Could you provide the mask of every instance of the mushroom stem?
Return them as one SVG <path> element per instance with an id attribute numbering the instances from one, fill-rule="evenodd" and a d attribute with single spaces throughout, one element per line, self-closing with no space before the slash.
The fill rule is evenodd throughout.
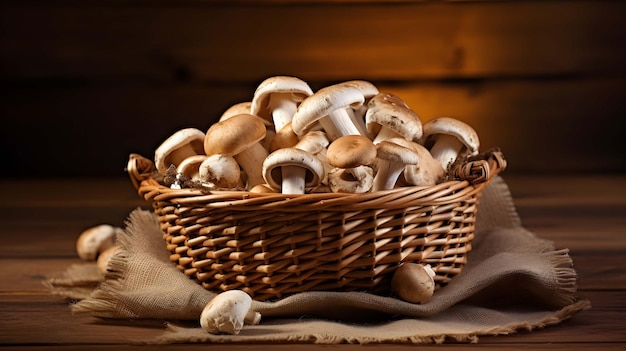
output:
<path id="1" fill-rule="evenodd" d="M 280 131 L 284 126 L 290 122 L 297 108 L 297 104 L 291 97 L 293 93 L 275 93 L 270 96 L 269 101 L 269 107 L 272 112 L 272 118 L 274 126 L 275 131 Z"/>
<path id="2" fill-rule="evenodd" d="M 248 178 L 247 188 L 250 189 L 256 185 L 265 183 L 261 170 L 263 161 L 268 155 L 267 151 L 260 143 L 255 143 L 255 144 L 239 153 L 239 154 L 234 155 L 234 157 L 246 174 Z"/>
<path id="3" fill-rule="evenodd" d="M 301 167 L 293 166 L 283 166 L 281 169 L 282 177 L 282 181 L 281 192 L 284 194 L 304 194 L 305 190 L 305 185 L 306 169 Z"/>
<path id="4" fill-rule="evenodd" d="M 383 141 L 402 136 L 391 129 L 384 126 L 381 126 L 381 128 L 377 135 L 374 137 L 373 142 L 374 144 L 378 144 Z"/>
<path id="5" fill-rule="evenodd" d="M 244 319 L 244 323 L 246 324 L 253 325 L 257 325 L 260 323 L 262 316 L 260 313 L 250 309 L 247 313 Z"/>
<path id="6" fill-rule="evenodd" d="M 394 188 L 397 181 L 405 166 L 403 163 L 384 160 L 379 159 L 377 163 L 377 170 L 372 187 L 372 191 L 386 190 Z"/>
<path id="7" fill-rule="evenodd" d="M 458 155 L 465 145 L 455 137 L 450 135 L 440 134 L 437 138 L 430 150 L 430 152 L 434 159 L 438 161 L 442 165 L 443 169 L 447 171 L 449 167 L 456 159 Z"/>
<path id="8" fill-rule="evenodd" d="M 341 136 L 352 135 L 366 135 L 360 131 L 353 119 L 354 117 L 345 109 L 340 109 L 332 112 L 327 116 L 319 120 L 319 122 L 327 134 L 330 140 L 335 140 Z"/>

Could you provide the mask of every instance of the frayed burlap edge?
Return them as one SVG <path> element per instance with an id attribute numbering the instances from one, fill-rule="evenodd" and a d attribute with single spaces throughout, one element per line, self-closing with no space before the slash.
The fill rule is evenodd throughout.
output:
<path id="1" fill-rule="evenodd" d="M 272 335 L 276 324 L 253 326 L 247 326 L 240 335 L 214 335 L 206 333 L 200 328 L 193 328 L 178 326 L 174 324 L 168 324 L 167 329 L 160 337 L 144 342 L 148 344 L 197 343 L 266 343 L 271 342 L 294 343 L 329 344 L 440 344 L 447 342 L 466 343 L 477 343 L 480 336 L 486 336 L 509 335 L 524 331 L 531 331 L 559 324 L 579 312 L 589 309 L 591 305 L 588 300 L 580 300 L 557 311 L 544 314 L 533 321 L 521 323 L 513 323 L 501 326 L 495 326 L 477 330 L 469 333 L 446 333 L 427 335 L 414 334 L 408 333 L 402 336 L 393 336 L 389 337 L 379 336 L 374 337 L 363 335 L 356 336 L 352 335 L 340 335 L 336 333 L 321 333 L 309 332 L 311 323 L 325 323 L 331 327 L 335 325 L 342 327 L 343 325 L 326 321 L 313 321 L 301 325 L 300 330 L 291 329 L 289 335 Z M 298 326 L 300 321 L 287 320 L 276 322 Z M 415 325 L 419 324 L 420 320 L 415 320 Z"/>

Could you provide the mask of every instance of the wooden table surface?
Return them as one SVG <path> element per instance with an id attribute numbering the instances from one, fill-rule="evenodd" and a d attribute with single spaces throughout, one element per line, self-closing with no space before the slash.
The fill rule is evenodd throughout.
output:
<path id="1" fill-rule="evenodd" d="M 0 350 L 95 350 L 149 348 L 164 350 L 219 350 L 309 350 L 318 349 L 361 350 L 361 345 L 214 345 L 198 344 L 135 346 L 130 341 L 160 335 L 164 329 L 164 321 L 105 321 L 86 315 L 71 315 L 66 300 L 49 294 L 41 282 L 71 264 L 80 262 L 74 250 L 74 240 L 83 229 L 99 223 L 122 225 L 128 213 L 138 206 L 149 208 L 136 194 L 126 178 L 117 179 L 1 180 L 0 215 L 2 230 L 0 285 Z M 579 276 L 579 296 L 591 300 L 592 308 L 558 325 L 531 332 L 522 331 L 510 336 L 481 337 L 477 345 L 457 344 L 420 346 L 422 350 L 494 349 L 501 350 L 583 350 L 597 349 L 626 350 L 626 175 L 505 175 L 514 197 L 523 225 L 541 237 L 555 241 L 557 248 L 569 248 Z M 368 345 L 367 349 L 414 350 L 415 345 Z"/>

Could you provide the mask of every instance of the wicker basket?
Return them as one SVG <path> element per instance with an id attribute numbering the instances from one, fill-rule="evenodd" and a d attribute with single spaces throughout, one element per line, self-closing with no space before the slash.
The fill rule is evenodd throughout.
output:
<path id="1" fill-rule="evenodd" d="M 170 258 L 184 274 L 198 281 L 205 288 L 216 292 L 241 288 L 257 300 L 275 299 L 299 292 L 318 290 L 339 291 L 368 291 L 381 294 L 388 294 L 392 272 L 403 262 L 418 262 L 430 264 L 436 273 L 435 279 L 437 287 L 444 285 L 462 270 L 473 239 L 478 202 L 482 191 L 492 178 L 506 167 L 506 163 L 498 149 L 471 158 L 454 169 L 457 179 L 429 187 L 401 187 L 389 190 L 361 194 L 321 193 L 300 195 L 262 194 L 239 191 L 205 191 L 198 189 L 172 189 L 156 181 L 153 162 L 137 154 L 130 155 L 127 171 L 140 196 L 151 201 L 161 226 Z"/>

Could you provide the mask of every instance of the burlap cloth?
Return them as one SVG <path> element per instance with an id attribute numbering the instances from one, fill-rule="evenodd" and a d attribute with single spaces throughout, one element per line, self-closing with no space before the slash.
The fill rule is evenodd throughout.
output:
<path id="1" fill-rule="evenodd" d="M 243 343 L 262 342 L 343 343 L 411 343 L 476 342 L 480 335 L 510 334 L 520 330 L 532 330 L 556 324 L 591 306 L 589 301 L 577 299 L 577 276 L 567 249 L 555 249 L 552 242 L 539 238 L 522 227 L 506 183 L 498 175 L 484 191 L 479 207 L 475 239 L 464 271 L 436 293 L 427 304 L 412 304 L 390 297 L 379 296 L 363 292 L 310 292 L 293 295 L 274 302 L 253 302 L 253 308 L 263 314 L 260 325 L 246 325 L 239 335 L 212 335 L 203 331 L 197 322 L 202 309 L 215 294 L 207 291 L 176 269 L 169 259 L 156 218 L 152 212 L 138 209 L 129 214 L 124 234 L 117 239 L 123 249 L 113 259 L 109 266 L 111 273 L 104 278 L 98 275 L 93 264 L 74 265 L 60 276 L 49 279 L 46 283 L 53 293 L 80 300 L 70 305 L 73 313 L 89 313 L 96 317 L 119 319 L 158 319 L 168 321 L 168 327 L 158 339 L 137 341 L 151 343 L 209 342 Z"/>

